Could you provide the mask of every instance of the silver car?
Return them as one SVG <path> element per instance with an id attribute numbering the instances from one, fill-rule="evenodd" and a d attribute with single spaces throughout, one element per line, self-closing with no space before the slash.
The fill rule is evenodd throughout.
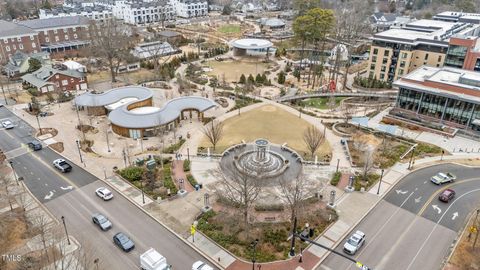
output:
<path id="1" fill-rule="evenodd" d="M 14 127 L 13 123 L 9 120 L 4 121 L 2 122 L 2 126 L 6 129 L 13 129 Z"/>
<path id="2" fill-rule="evenodd" d="M 96 213 L 92 215 L 92 219 L 93 223 L 97 225 L 104 231 L 109 230 L 111 227 L 112 229 L 112 224 L 104 215 L 97 213 Z"/>
<path id="3" fill-rule="evenodd" d="M 455 179 L 456 181 L 456 177 L 455 175 L 448 172 L 443 173 L 443 172 L 438 173 L 438 174 L 431 177 L 431 182 L 435 183 L 433 184 L 441 185 L 441 184 L 453 182 Z"/>
<path id="4" fill-rule="evenodd" d="M 361 247 L 364 244 L 365 240 L 365 234 L 362 232 L 358 230 L 347 240 L 347 241 L 344 245 L 344 252 L 350 254 L 350 255 L 354 255 Z"/>

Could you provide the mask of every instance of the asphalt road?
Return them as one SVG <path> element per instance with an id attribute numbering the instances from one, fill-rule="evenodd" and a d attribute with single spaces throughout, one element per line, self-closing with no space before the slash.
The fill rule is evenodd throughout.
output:
<path id="1" fill-rule="evenodd" d="M 352 258 L 376 270 L 420 270 L 427 269 L 431 270 L 440 269 L 442 261 L 448 254 L 449 249 L 457 234 L 465 224 L 468 214 L 474 210 L 480 202 L 480 169 L 447 164 L 435 166 L 418 170 L 401 180 L 358 225 L 353 231 L 359 230 L 366 233 L 366 243 Z M 333 269 L 358 269 L 354 264 L 339 256 L 330 254 L 318 269 L 328 270 Z M 430 182 L 430 177 L 441 171 L 450 172 L 458 176 L 454 183 L 438 186 Z M 449 203 L 440 202 L 437 197 L 445 188 L 453 188 L 456 192 L 456 198 Z M 335 250 L 342 252 L 343 244 L 350 235 L 347 235 Z"/>
<path id="2" fill-rule="evenodd" d="M 25 144 L 32 140 L 33 129 L 15 116 L 4 107 L 0 107 L 0 121 L 7 118 L 14 121 L 16 128 L 9 130 L 0 129 L 0 147 L 11 161 L 18 175 L 24 178 L 24 182 L 32 193 L 59 219 L 64 216 L 69 233 L 81 242 L 88 252 L 93 252 L 95 257 L 100 259 L 100 269 L 139 269 L 139 255 L 152 246 L 167 258 L 168 263 L 172 264 L 174 269 L 191 269 L 191 265 L 198 260 L 207 261 L 201 255 L 143 212 L 117 192 L 113 191 L 114 197 L 111 201 L 105 202 L 95 196 L 95 189 L 101 186 L 106 186 L 101 181 L 81 168 L 70 162 L 73 167 L 72 172 L 64 174 L 55 169 L 52 164 L 53 160 L 61 157 L 49 148 L 33 152 Z M 119 231 L 126 233 L 134 241 L 136 246 L 134 250 L 128 253 L 123 252 L 113 244 L 112 236 Z M 101 213 L 108 217 L 113 223 L 113 228 L 105 233 L 92 223 L 91 218 L 92 213 Z"/>

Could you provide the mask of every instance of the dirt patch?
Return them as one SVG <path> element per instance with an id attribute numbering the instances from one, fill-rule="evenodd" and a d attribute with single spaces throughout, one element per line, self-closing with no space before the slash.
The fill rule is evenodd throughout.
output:
<path id="1" fill-rule="evenodd" d="M 81 131 L 86 133 L 90 132 L 94 134 L 98 133 L 98 129 L 95 128 L 95 127 L 88 125 L 83 124 L 81 125 L 77 125 L 76 128 Z"/>
<path id="2" fill-rule="evenodd" d="M 64 147 L 63 142 L 55 142 L 57 143 L 49 144 L 50 148 L 54 149 L 56 152 L 61 153 L 64 151 Z"/>
<path id="3" fill-rule="evenodd" d="M 475 239 L 475 233 L 470 233 L 469 230 L 473 224 L 473 220 L 471 220 L 465 230 L 466 230 L 454 252 L 451 259 L 448 263 L 444 269 L 449 270 L 480 269 L 480 241 L 477 241 L 475 250 L 473 247 L 473 243 Z M 478 226 L 478 220 L 477 223 Z"/>
<path id="4" fill-rule="evenodd" d="M 54 128 L 41 128 L 39 132 L 38 132 L 36 136 L 37 136 L 37 137 L 42 135 L 49 134 L 53 137 L 54 137 L 58 134 L 58 130 L 57 130 Z"/>
<path id="5" fill-rule="evenodd" d="M 21 247 L 25 244 L 25 241 L 28 237 L 27 223 L 23 214 L 22 210 L 18 208 L 11 211 L 6 212 L 0 215 L 0 220 L 3 222 L 0 222 L 0 254 L 9 254 L 9 251 L 15 250 Z M 0 260 L 0 269 L 19 269 L 15 268 L 13 263 L 8 263 L 4 260 Z"/>
<path id="6" fill-rule="evenodd" d="M 82 140 L 81 142 L 80 140 L 81 149 L 85 152 L 93 153 L 94 152 L 91 147 L 93 146 L 94 142 L 93 140 Z"/>

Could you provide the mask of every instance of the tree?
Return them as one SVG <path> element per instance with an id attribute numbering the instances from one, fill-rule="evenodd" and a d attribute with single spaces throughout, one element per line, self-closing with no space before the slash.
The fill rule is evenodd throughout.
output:
<path id="1" fill-rule="evenodd" d="M 324 134 L 313 125 L 311 125 L 304 131 L 303 136 L 303 140 L 311 155 L 312 160 L 316 151 L 317 151 L 324 139 L 325 134 Z"/>
<path id="2" fill-rule="evenodd" d="M 218 191 L 220 195 L 230 201 L 235 205 L 238 205 L 242 212 L 245 227 L 248 232 L 248 221 L 249 211 L 257 199 L 261 191 L 261 188 L 259 179 L 241 172 L 237 170 L 233 164 L 224 164 L 222 169 L 227 173 L 220 172 L 221 183 Z"/>
<path id="3" fill-rule="evenodd" d="M 250 74 L 247 79 L 248 82 L 253 84 L 255 81 L 255 80 L 252 74 Z"/>
<path id="4" fill-rule="evenodd" d="M 262 77 L 263 76 L 258 73 L 255 78 L 255 82 L 258 84 L 262 84 L 264 82 Z"/>
<path id="5" fill-rule="evenodd" d="M 103 58 L 107 61 L 111 76 L 111 81 L 115 83 L 119 65 L 129 56 L 129 52 L 133 39 L 127 35 L 126 30 L 116 21 L 118 20 L 112 18 L 102 23 L 98 22 L 92 21 L 89 28 L 90 44 L 90 50 L 94 56 Z"/>
<path id="6" fill-rule="evenodd" d="M 244 74 L 241 74 L 239 81 L 239 83 L 244 84 L 246 83 L 246 78 Z"/>
<path id="7" fill-rule="evenodd" d="M 344 103 L 343 102 L 341 110 L 342 108 L 342 111 L 341 112 L 345 122 L 346 124 L 350 118 L 351 118 L 354 113 L 354 107 L 348 105 Z"/>
<path id="8" fill-rule="evenodd" d="M 47 0 L 43 0 L 45 1 L 42 1 L 41 8 L 44 9 L 51 9 L 52 7 L 51 3 Z"/>
<path id="9" fill-rule="evenodd" d="M 455 8 L 460 11 L 465 12 L 471 12 L 476 10 L 475 5 L 476 4 L 472 1 L 474 0 L 456 0 L 455 3 Z M 477 1 L 477 5 L 479 4 Z"/>
<path id="10" fill-rule="evenodd" d="M 362 171 L 363 180 L 367 181 L 367 175 L 369 174 L 373 167 L 374 163 L 374 155 L 376 148 L 374 144 L 370 142 L 370 138 L 368 135 L 356 134 L 353 143 L 353 145 L 358 152 L 362 153 L 361 160 L 363 162 Z"/>
<path id="11" fill-rule="evenodd" d="M 281 70 L 278 74 L 277 81 L 280 84 L 284 84 L 285 82 L 285 73 L 282 71 Z"/>
<path id="12" fill-rule="evenodd" d="M 41 68 L 42 66 L 41 62 L 38 59 L 34 58 L 29 58 L 28 61 L 29 67 L 27 71 L 27 73 L 31 73 Z"/>
<path id="13" fill-rule="evenodd" d="M 217 144 L 221 139 L 223 136 L 223 128 L 224 126 L 222 122 L 212 120 L 211 123 L 204 126 L 202 131 L 212 145 L 214 151 Z"/>
<path id="14" fill-rule="evenodd" d="M 232 9 L 230 5 L 231 4 L 227 4 L 225 5 L 224 6 L 222 11 L 222 15 L 230 15 L 232 11 Z"/>
<path id="15" fill-rule="evenodd" d="M 281 197 L 284 203 L 289 206 L 290 212 L 290 221 L 293 222 L 294 218 L 299 216 L 299 210 L 303 204 L 306 199 L 311 196 L 314 191 L 319 189 L 318 187 L 314 187 L 308 182 L 306 177 L 303 173 L 292 179 L 288 179 L 284 177 L 279 178 L 279 186 L 281 190 Z"/>

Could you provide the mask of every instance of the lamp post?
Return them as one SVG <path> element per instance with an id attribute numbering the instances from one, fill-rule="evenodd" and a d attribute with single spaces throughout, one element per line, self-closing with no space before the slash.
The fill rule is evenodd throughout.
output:
<path id="1" fill-rule="evenodd" d="M 108 125 L 106 131 L 106 136 L 107 148 L 108 152 L 112 152 L 111 151 L 109 143 L 109 138 L 108 134 L 109 130 L 108 129 Z"/>
<path id="2" fill-rule="evenodd" d="M 190 158 L 189 149 L 187 146 L 187 160 L 190 161 Z"/>
<path id="3" fill-rule="evenodd" d="M 383 170 L 382 168 L 381 173 L 379 184 L 377 191 L 377 196 L 378 194 L 379 196 L 380 188 L 382 181 L 384 172 L 384 168 Z"/>
<path id="4" fill-rule="evenodd" d="M 337 159 L 336 173 L 338 173 L 339 167 L 339 165 L 340 159 Z"/>
<path id="5" fill-rule="evenodd" d="M 441 155 L 440 161 L 442 161 L 443 160 L 444 150 L 442 150 Z"/>
<path id="6" fill-rule="evenodd" d="M 256 239 L 251 243 L 251 245 L 253 248 L 252 266 L 252 270 L 255 270 L 256 254 L 256 247 L 259 241 L 260 240 Z"/>
<path id="7" fill-rule="evenodd" d="M 65 233 L 67 237 L 67 240 L 69 246 L 71 244 L 70 241 L 66 225 L 65 221 L 65 217 L 63 216 L 61 216 L 62 222 L 64 226 Z"/>
<path id="8" fill-rule="evenodd" d="M 410 170 L 413 166 L 412 162 L 414 157 L 414 153 L 416 148 L 416 145 L 414 145 L 412 149 L 412 153 L 410 159 L 408 169 Z"/>
<path id="9" fill-rule="evenodd" d="M 81 163 L 83 163 L 85 167 L 85 163 L 84 164 L 83 160 L 81 153 L 80 141 L 78 140 L 76 140 L 76 142 L 77 146 L 80 159 Z"/>
<path id="10" fill-rule="evenodd" d="M 17 185 L 19 185 L 19 183 L 15 169 L 13 165 L 13 161 L 10 160 L 9 162 L 11 166 L 13 172 Z"/>
<path id="11" fill-rule="evenodd" d="M 142 201 L 144 205 L 145 203 L 145 199 L 144 194 L 143 183 L 140 179 L 141 190 L 142 194 Z"/>
<path id="12" fill-rule="evenodd" d="M 42 134 L 43 136 L 42 131 L 39 120 L 38 114 L 36 114 L 36 118 L 39 130 L 41 136 Z"/>
<path id="13" fill-rule="evenodd" d="M 95 269 L 98 270 L 98 268 L 99 258 L 95 258 L 97 259 L 94 259 Z"/>

